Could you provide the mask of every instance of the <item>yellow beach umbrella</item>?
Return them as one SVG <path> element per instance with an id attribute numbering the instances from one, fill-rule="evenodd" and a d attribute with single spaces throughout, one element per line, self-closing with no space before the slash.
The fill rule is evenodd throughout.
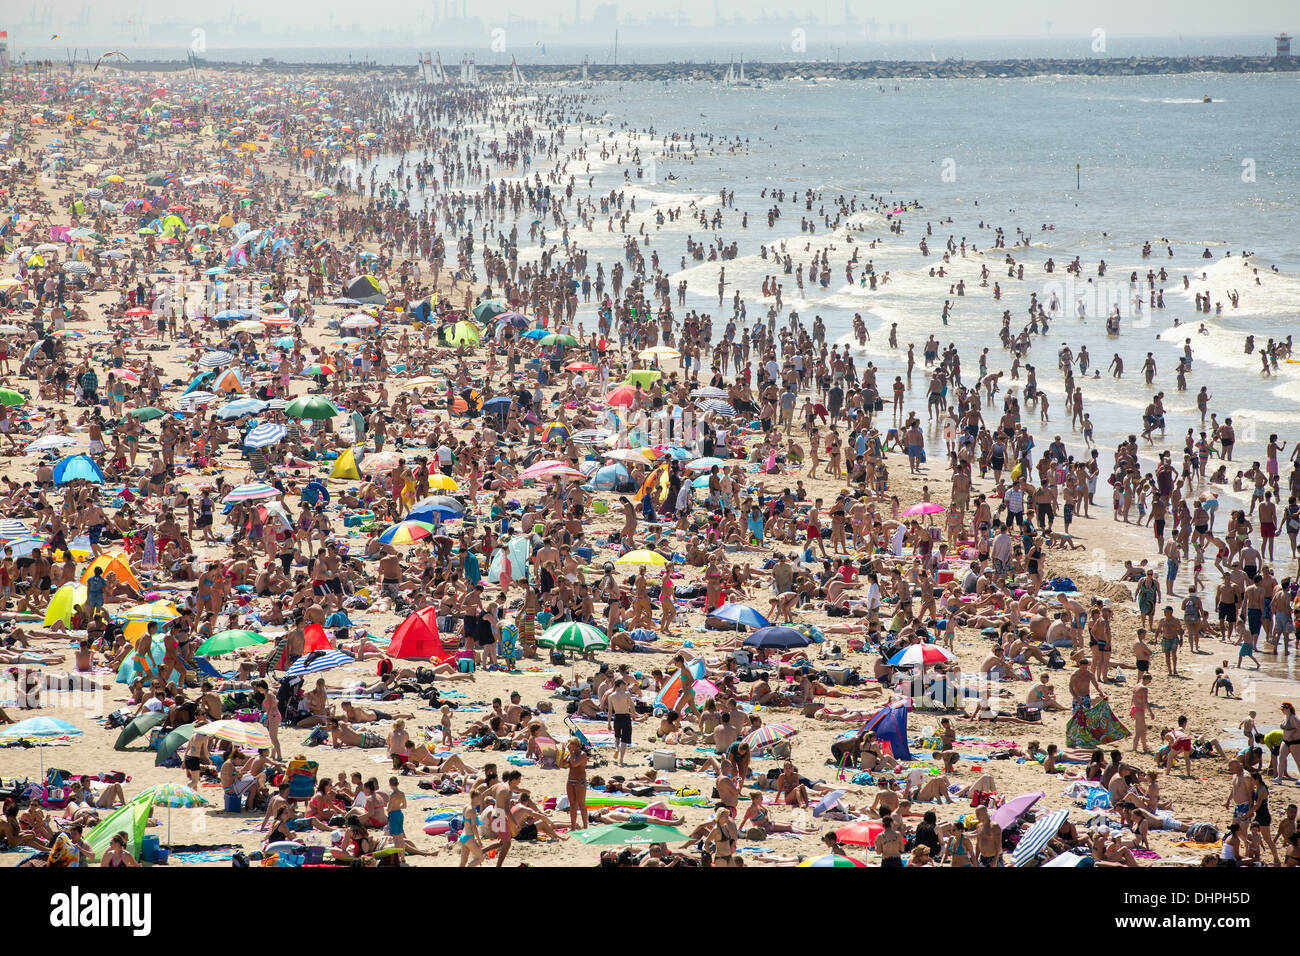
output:
<path id="1" fill-rule="evenodd" d="M 646 549 L 635 549 L 616 559 L 615 563 L 621 565 L 658 566 L 663 566 L 667 564 L 667 560 L 658 552 Z"/>

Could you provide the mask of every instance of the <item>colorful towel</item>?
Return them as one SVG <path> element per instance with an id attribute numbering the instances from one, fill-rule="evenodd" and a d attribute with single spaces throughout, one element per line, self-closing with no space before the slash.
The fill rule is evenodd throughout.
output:
<path id="1" fill-rule="evenodd" d="M 1100 700 L 1086 708 L 1080 707 L 1075 710 L 1067 725 L 1066 736 L 1067 747 L 1075 748 L 1094 748 L 1122 740 L 1130 736 L 1130 732 L 1115 716 L 1106 700 Z"/>
<path id="2" fill-rule="evenodd" d="M 202 851 L 174 853 L 168 856 L 171 861 L 183 864 L 229 862 L 232 858 L 236 850 L 232 847 L 225 847 Z"/>

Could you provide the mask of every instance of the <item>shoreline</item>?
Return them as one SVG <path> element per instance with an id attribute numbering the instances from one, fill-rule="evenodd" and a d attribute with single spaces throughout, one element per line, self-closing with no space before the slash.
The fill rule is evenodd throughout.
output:
<path id="1" fill-rule="evenodd" d="M 1205 74 L 1300 73 L 1300 57 L 1226 55 L 1175 57 L 1157 56 L 1073 59 L 1029 58 L 982 60 L 951 59 L 942 61 L 888 60 L 837 62 L 745 62 L 749 81 L 908 79 L 997 79 L 1048 76 L 1083 76 L 1102 77 Z M 128 68 L 114 69 L 118 73 L 187 71 L 191 69 L 295 74 L 338 73 L 354 76 L 377 74 L 417 79 L 420 66 L 338 62 L 298 63 L 267 59 L 257 63 L 232 60 L 133 60 Z M 589 82 L 630 81 L 722 81 L 723 63 L 668 62 L 655 64 L 586 64 Z M 581 77 L 583 64 L 526 64 L 527 83 L 571 82 Z M 512 64 L 475 64 L 484 81 L 509 82 Z M 78 64 L 78 73 L 91 73 L 87 65 Z M 461 85 L 449 80 L 448 87 Z"/>

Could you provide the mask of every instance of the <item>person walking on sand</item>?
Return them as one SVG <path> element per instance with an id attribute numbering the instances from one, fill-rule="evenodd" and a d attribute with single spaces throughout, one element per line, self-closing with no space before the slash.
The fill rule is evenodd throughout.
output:
<path id="1" fill-rule="evenodd" d="M 1133 690 L 1130 709 L 1130 715 L 1134 721 L 1134 728 L 1132 750 L 1135 754 L 1140 749 L 1142 753 L 1149 753 L 1150 749 L 1147 744 L 1147 736 L 1148 716 L 1154 716 L 1149 699 L 1149 693 L 1152 680 L 1150 673 L 1142 673 L 1139 678 L 1137 686 Z"/>

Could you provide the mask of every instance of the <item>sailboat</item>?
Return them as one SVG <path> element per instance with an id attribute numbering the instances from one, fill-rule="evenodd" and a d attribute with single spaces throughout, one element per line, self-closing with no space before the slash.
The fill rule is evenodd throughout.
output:
<path id="1" fill-rule="evenodd" d="M 736 84 L 736 80 L 734 64 L 734 58 L 733 61 L 729 63 L 728 69 L 723 79 L 723 86 L 733 86 Z"/>
<path id="2" fill-rule="evenodd" d="M 440 60 L 440 54 L 435 54 L 433 78 L 437 83 L 444 84 L 448 82 L 446 74 Z"/>
<path id="3" fill-rule="evenodd" d="M 584 87 L 590 86 L 590 82 L 588 76 L 588 58 L 584 56 L 582 67 L 581 81 Z"/>
<path id="4" fill-rule="evenodd" d="M 468 58 L 463 56 L 460 65 L 460 73 L 459 80 L 461 84 L 469 84 L 469 63 Z"/>
<path id="5" fill-rule="evenodd" d="M 760 83 L 756 81 L 746 81 L 743 54 L 739 66 L 739 71 L 736 85 L 744 87 L 759 87 Z"/>
<path id="6" fill-rule="evenodd" d="M 511 67 L 512 71 L 511 82 L 515 85 L 523 85 L 525 81 L 518 67 L 513 55 Z"/>

